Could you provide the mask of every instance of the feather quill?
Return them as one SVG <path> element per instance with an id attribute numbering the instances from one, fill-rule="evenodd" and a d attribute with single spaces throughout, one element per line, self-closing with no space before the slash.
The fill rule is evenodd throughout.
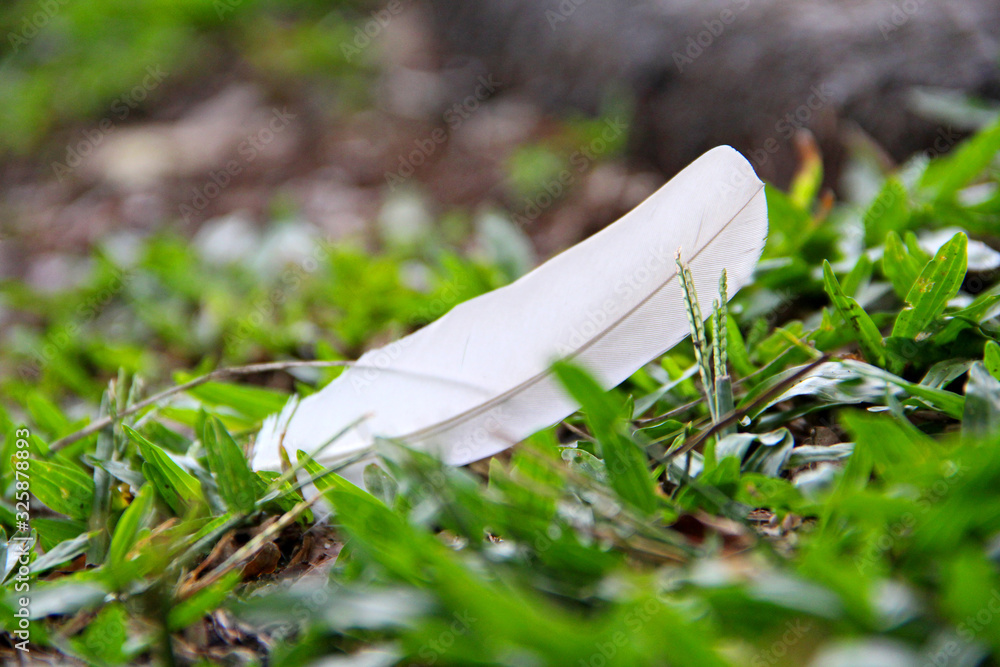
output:
<path id="1" fill-rule="evenodd" d="M 745 158 L 727 145 L 707 152 L 624 217 L 510 284 L 459 305 L 430 325 L 385 347 L 369 351 L 322 391 L 301 400 L 293 398 L 280 413 L 267 418 L 256 440 L 253 462 L 255 469 L 279 470 L 279 447 L 310 452 L 322 447 L 316 461 L 328 466 L 361 456 L 363 460 L 345 469 L 348 479 L 359 480 L 362 466 L 375 458 L 366 454 L 377 437 L 397 439 L 458 466 L 492 455 L 569 415 L 578 408 L 549 370 L 555 360 L 570 360 L 587 368 L 606 389 L 617 385 L 689 334 L 675 256 L 679 251 L 700 288 L 702 312 L 708 312 L 721 272 L 726 269 L 732 295 L 749 281 L 768 234 L 764 187 Z"/>

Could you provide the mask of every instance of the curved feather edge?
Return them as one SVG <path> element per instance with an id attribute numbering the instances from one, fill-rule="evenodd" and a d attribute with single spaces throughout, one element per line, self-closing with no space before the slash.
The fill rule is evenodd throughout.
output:
<path id="1" fill-rule="evenodd" d="M 571 414 L 577 407 L 550 373 L 551 363 L 564 358 L 587 368 L 606 389 L 615 386 L 689 335 L 675 259 L 678 250 L 693 273 L 702 311 L 708 313 L 722 269 L 727 270 L 731 296 L 749 282 L 767 237 L 767 211 L 764 187 L 745 158 L 727 145 L 708 151 L 625 216 L 592 237 L 559 254 L 511 284 L 461 304 L 420 331 L 367 353 L 322 391 L 303 399 L 292 398 L 280 413 L 267 418 L 255 442 L 253 464 L 256 469 L 279 470 L 278 449 L 316 451 L 316 461 L 331 467 L 370 448 L 377 437 L 395 439 L 436 455 L 449 464 L 462 465 L 494 454 Z M 357 483 L 370 456 L 341 473 Z M 357 421 L 331 445 L 326 442 Z"/>

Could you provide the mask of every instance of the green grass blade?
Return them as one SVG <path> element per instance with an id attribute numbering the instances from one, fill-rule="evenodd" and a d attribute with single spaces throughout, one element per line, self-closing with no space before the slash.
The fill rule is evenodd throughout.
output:
<path id="1" fill-rule="evenodd" d="M 921 187 L 932 192 L 939 199 L 953 197 L 956 192 L 971 182 L 991 164 L 1000 149 L 1000 118 L 990 126 L 980 132 L 949 155 L 938 159 L 929 164 L 921 179 Z"/>
<path id="2" fill-rule="evenodd" d="M 259 387 L 219 382 L 208 382 L 197 387 L 188 390 L 188 393 L 209 405 L 230 407 L 253 420 L 261 420 L 283 408 L 288 399 L 286 394 L 273 390 Z M 183 373 L 178 375 L 178 383 L 189 381 L 198 376 Z"/>
<path id="3" fill-rule="evenodd" d="M 716 379 L 727 374 L 728 362 L 727 328 L 728 318 L 727 272 L 723 270 L 720 276 L 719 293 L 719 299 L 715 304 L 713 315 L 713 345 L 714 375 Z"/>
<path id="4" fill-rule="evenodd" d="M 93 505 L 89 521 L 89 529 L 95 533 L 88 556 L 88 561 L 93 564 L 99 564 L 104 561 L 108 544 L 112 477 L 101 465 L 95 465 L 93 475 L 95 492 Z M 114 428 L 108 427 L 98 432 L 94 460 L 101 463 L 111 460 L 114 454 Z M 112 388 L 105 392 L 102 400 L 101 417 L 106 416 L 115 409 L 112 404 Z"/>
<path id="5" fill-rule="evenodd" d="M 32 562 L 30 566 L 30 573 L 37 574 L 68 562 L 74 559 L 88 550 L 93 533 L 83 533 L 74 538 L 60 543 Z"/>
<path id="6" fill-rule="evenodd" d="M 1000 381 L 989 372 L 983 363 L 977 362 L 972 365 L 969 371 L 965 394 L 965 407 L 962 425 L 963 434 L 986 438 L 1000 433 Z"/>
<path id="7" fill-rule="evenodd" d="M 834 306 L 854 332 L 857 341 L 865 358 L 872 363 L 882 367 L 885 363 L 885 352 L 881 334 L 869 315 L 860 306 L 855 299 L 846 295 L 837 280 L 832 268 L 828 262 L 824 261 L 823 268 L 825 289 Z"/>
<path id="8" fill-rule="evenodd" d="M 94 502 L 95 490 L 93 478 L 77 466 L 66 465 L 49 461 L 33 460 L 31 464 L 31 491 L 39 501 L 54 511 L 78 520 L 88 520 L 91 514 Z"/>
<path id="9" fill-rule="evenodd" d="M 647 459 L 643 452 L 625 433 L 625 428 L 618 409 L 610 395 L 603 391 L 594 379 L 580 368 L 561 363 L 554 366 L 556 375 L 568 392 L 581 406 L 586 415 L 588 424 L 600 444 L 612 487 L 622 499 L 647 513 L 652 512 L 656 506 L 654 483 L 647 465 Z"/>
<path id="10" fill-rule="evenodd" d="M 986 369 L 995 379 L 1000 380 L 1000 345 L 995 341 L 987 341 L 984 352 L 984 364 Z"/>
<path id="11" fill-rule="evenodd" d="M 873 262 L 866 254 L 862 254 L 858 258 L 857 262 L 845 278 L 842 284 L 842 289 L 845 294 L 852 297 L 856 295 L 863 284 L 870 280 L 873 268 Z"/>
<path id="12" fill-rule="evenodd" d="M 931 256 L 920 246 L 919 241 L 916 236 L 912 231 L 908 231 L 904 234 L 903 239 L 904 243 L 909 253 L 915 257 L 922 267 L 931 260 Z"/>
<path id="13" fill-rule="evenodd" d="M 882 261 L 883 273 L 892 285 L 895 292 L 901 299 L 905 300 L 926 262 L 910 253 L 899 236 L 894 232 L 890 232 L 886 240 L 886 245 Z"/>
<path id="14" fill-rule="evenodd" d="M 114 531 L 108 553 L 108 564 L 112 571 L 123 568 L 128 561 L 128 556 L 151 513 L 155 491 L 154 484 L 146 483 L 137 493 L 132 501 L 122 514 Z"/>
<path id="15" fill-rule="evenodd" d="M 213 417 L 204 419 L 202 440 L 206 453 L 210 470 L 214 473 L 219 488 L 219 492 L 229 509 L 238 513 L 248 513 L 252 512 L 258 499 L 257 493 L 258 479 L 249 466 L 248 459 L 220 420 Z"/>
<path id="16" fill-rule="evenodd" d="M 864 214 L 863 219 L 866 246 L 870 247 L 882 243 L 887 234 L 903 231 L 911 218 L 907 192 L 902 182 L 895 178 L 889 178 L 885 182 L 881 190 Z"/>
<path id="17" fill-rule="evenodd" d="M 205 502 L 197 479 L 178 465 L 161 449 L 129 426 L 123 424 L 122 427 L 128 437 L 136 443 L 145 462 L 142 467 L 142 471 L 146 478 L 153 482 L 160 496 L 177 515 L 184 516 L 192 509 L 202 506 Z"/>
<path id="18" fill-rule="evenodd" d="M 240 569 L 235 569 L 222 576 L 222 578 L 175 605 L 169 610 L 167 618 L 167 627 L 172 631 L 177 632 L 193 624 L 222 605 L 236 586 L 240 583 L 241 573 Z"/>
<path id="19" fill-rule="evenodd" d="M 910 382 L 891 372 L 865 364 L 849 360 L 841 362 L 863 375 L 891 383 L 903 389 L 912 396 L 919 399 L 935 409 L 957 420 L 961 419 L 964 411 L 965 401 L 964 396 L 945 390 Z"/>
<path id="20" fill-rule="evenodd" d="M 884 474 L 887 470 L 898 467 L 902 467 L 923 459 L 934 450 L 935 444 L 932 440 L 907 423 L 902 423 L 889 413 L 874 414 L 860 411 L 854 411 L 843 414 L 842 420 L 856 443 L 855 452 L 860 448 L 867 450 L 876 469 Z"/>
<path id="21" fill-rule="evenodd" d="M 683 296 L 691 333 L 691 340 L 697 362 L 699 366 L 703 385 L 709 409 L 713 422 L 718 421 L 718 408 L 714 393 L 714 384 L 711 366 L 711 354 L 704 326 L 704 319 L 701 312 L 692 273 L 677 255 L 676 262 L 683 291 Z"/>
<path id="22" fill-rule="evenodd" d="M 893 336 L 913 338 L 929 327 L 932 322 L 942 314 L 949 300 L 957 294 L 966 273 L 967 261 L 967 236 L 963 233 L 959 233 L 939 249 L 933 260 L 924 267 L 908 293 L 906 299 L 908 305 L 898 316 L 892 332 Z"/>
<path id="23" fill-rule="evenodd" d="M 106 605 L 99 612 L 86 626 L 82 633 L 71 640 L 76 650 L 90 658 L 91 664 L 106 665 L 121 665 L 127 663 L 137 652 L 129 634 L 128 613 L 123 603 L 117 601 Z"/>
<path id="24" fill-rule="evenodd" d="M 748 376 L 757 370 L 750 359 L 746 343 L 740 331 L 739 326 L 735 319 L 731 315 L 727 317 L 726 326 L 726 331 L 728 340 L 727 347 L 728 356 L 734 370 L 741 376 Z"/>

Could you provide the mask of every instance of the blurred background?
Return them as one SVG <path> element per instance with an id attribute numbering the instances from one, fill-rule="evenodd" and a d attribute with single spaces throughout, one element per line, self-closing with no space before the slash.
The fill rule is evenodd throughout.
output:
<path id="1" fill-rule="evenodd" d="M 800 170 L 823 168 L 823 183 L 836 197 L 863 205 L 874 196 L 871 173 L 887 171 L 915 154 L 940 155 L 993 118 L 1000 102 L 1000 4 L 993 0 L 955 0 L 940 5 L 922 0 L 481 0 L 475 4 L 458 0 L 174 0 L 15 0 L 0 7 L 0 348 L 0 382 L 7 393 L 58 385 L 94 397 L 99 379 L 122 367 L 156 376 L 168 369 L 289 356 L 340 358 L 438 315 L 458 301 L 511 280 L 534 264 L 615 220 L 707 148 L 727 142 L 745 153 L 764 179 L 785 188 Z"/>

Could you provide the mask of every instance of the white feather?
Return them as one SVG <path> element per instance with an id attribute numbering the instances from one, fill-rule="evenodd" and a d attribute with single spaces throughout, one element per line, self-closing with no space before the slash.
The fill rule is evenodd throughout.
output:
<path id="1" fill-rule="evenodd" d="M 281 413 L 268 418 L 256 440 L 254 468 L 278 470 L 280 443 L 293 455 L 299 448 L 310 453 L 347 429 L 316 457 L 320 463 L 330 466 L 368 450 L 376 437 L 392 438 L 437 455 L 449 464 L 462 465 L 494 454 L 571 414 L 577 407 L 554 378 L 549 368 L 555 360 L 568 359 L 589 369 L 606 389 L 614 386 L 685 338 L 689 329 L 675 262 L 677 250 L 692 270 L 703 312 L 708 313 L 722 270 L 726 269 L 731 295 L 748 282 L 767 238 L 767 213 L 763 186 L 748 162 L 731 147 L 718 147 L 705 154 L 629 213 L 604 230 L 555 257 L 513 283 L 459 305 L 432 324 L 385 347 L 369 351 L 324 390 L 302 400 L 292 399 Z M 358 480 L 360 467 L 354 464 L 347 477 Z"/>

